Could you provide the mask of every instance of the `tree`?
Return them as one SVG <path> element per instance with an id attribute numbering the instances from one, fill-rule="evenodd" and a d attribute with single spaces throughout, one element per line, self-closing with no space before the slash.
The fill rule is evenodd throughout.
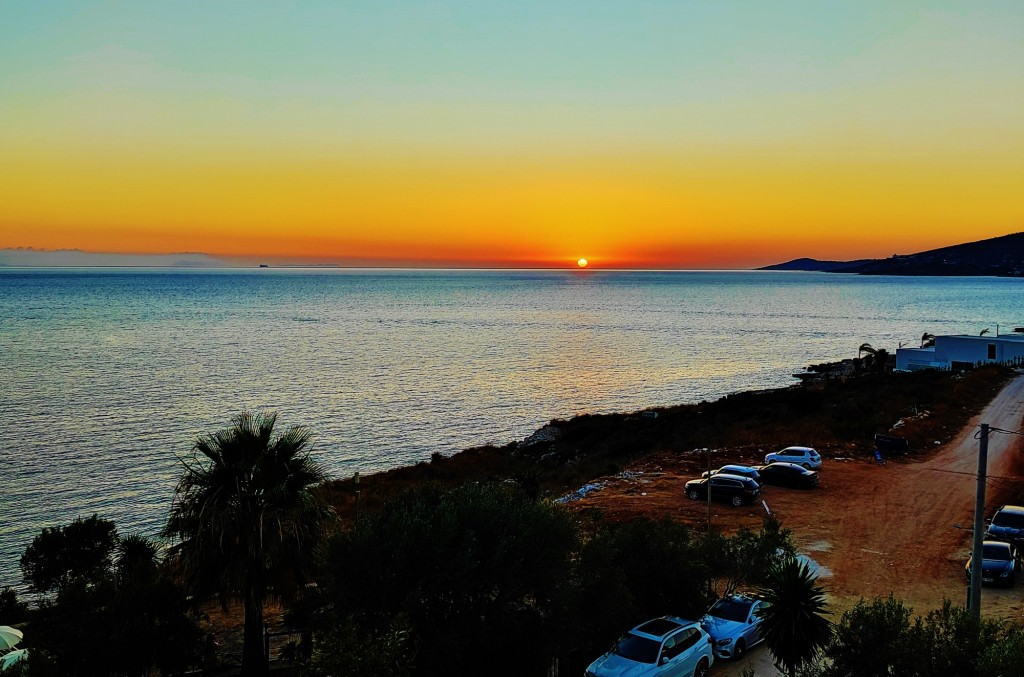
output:
<path id="1" fill-rule="evenodd" d="M 197 438 L 190 457 L 184 461 L 184 474 L 178 483 L 164 536 L 177 541 L 171 548 L 171 558 L 186 582 L 198 595 L 216 593 L 225 608 L 231 600 L 241 598 L 245 615 L 242 666 L 243 674 L 265 674 L 267 666 L 263 656 L 263 603 L 270 594 L 282 594 L 304 580 L 312 564 L 312 555 L 334 513 L 315 487 L 326 479 L 325 471 L 309 457 L 310 433 L 302 427 L 292 427 L 275 437 L 276 414 L 246 413 L 234 417 L 230 428 Z"/>
<path id="2" fill-rule="evenodd" d="M 791 558 L 769 568 L 765 584 L 759 591 L 768 604 L 760 613 L 763 618 L 762 631 L 766 644 L 776 660 L 776 665 L 794 677 L 798 668 L 813 658 L 830 637 L 832 626 L 825 616 L 829 614 L 823 588 L 817 585 L 817 577 L 812 574 L 808 565 Z"/>
<path id="3" fill-rule="evenodd" d="M 139 535 L 119 538 L 113 523 L 95 516 L 85 520 L 80 519 L 67 526 L 44 529 L 26 550 L 22 563 L 26 581 L 35 589 L 49 594 L 41 600 L 38 622 L 33 623 L 32 675 L 149 675 L 155 667 L 163 675 L 183 672 L 196 657 L 200 634 L 192 617 L 193 610 L 185 592 L 160 572 L 156 545 Z M 96 660 L 96 649 L 100 645 L 108 650 L 100 667 Z"/>
<path id="4" fill-rule="evenodd" d="M 77 583 L 87 586 L 96 584 L 103 580 L 111 566 L 118 539 L 116 528 L 113 522 L 100 518 L 95 514 L 88 518 L 78 518 L 65 527 L 44 528 L 40 534 L 33 539 L 20 560 L 24 581 L 35 592 L 46 593 L 55 591 Z"/>

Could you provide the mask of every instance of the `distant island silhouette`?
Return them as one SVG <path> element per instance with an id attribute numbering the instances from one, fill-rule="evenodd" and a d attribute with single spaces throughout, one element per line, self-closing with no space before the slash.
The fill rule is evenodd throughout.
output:
<path id="1" fill-rule="evenodd" d="M 864 259 L 852 261 L 823 261 L 810 258 L 799 258 L 787 262 L 759 268 L 759 270 L 807 271 L 872 275 L 937 276 L 981 276 L 1024 277 L 1024 231 L 994 238 L 940 248 L 907 255 L 897 255 L 884 259 Z"/>

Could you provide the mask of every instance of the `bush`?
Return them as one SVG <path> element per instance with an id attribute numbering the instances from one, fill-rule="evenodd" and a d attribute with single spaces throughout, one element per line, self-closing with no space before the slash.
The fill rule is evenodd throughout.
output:
<path id="1" fill-rule="evenodd" d="M 954 675 L 965 677 L 993 677 L 1018 675 L 1024 660 L 1024 627 L 988 619 L 977 621 L 969 611 L 945 601 L 941 608 L 911 621 L 911 610 L 892 596 L 869 602 L 862 601 L 853 609 L 844 614 L 825 653 L 828 666 L 820 670 L 821 677 L 867 677 L 897 675 L 912 677 L 947 677 Z"/>
<path id="2" fill-rule="evenodd" d="M 21 622 L 28 616 L 28 605 L 19 599 L 15 590 L 9 587 L 0 588 L 0 624 L 9 625 Z"/>
<path id="3" fill-rule="evenodd" d="M 911 675 L 918 661 L 912 637 L 911 609 L 891 596 L 884 599 L 876 599 L 869 603 L 862 600 L 852 609 L 844 613 L 839 623 L 834 630 L 834 635 L 826 651 L 831 663 L 825 674 L 829 677 L 887 677 L 891 675 Z"/>
<path id="4" fill-rule="evenodd" d="M 743 527 L 732 537 L 727 538 L 718 533 L 703 537 L 702 549 L 709 568 L 711 592 L 715 598 L 731 594 L 742 587 L 757 586 L 766 582 L 766 575 L 772 567 L 793 556 L 794 550 L 790 540 L 790 532 L 782 528 L 780 522 L 773 515 L 766 515 L 758 534 Z"/>

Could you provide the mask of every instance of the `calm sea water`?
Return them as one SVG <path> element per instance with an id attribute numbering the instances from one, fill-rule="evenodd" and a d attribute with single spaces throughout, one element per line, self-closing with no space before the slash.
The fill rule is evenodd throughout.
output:
<path id="1" fill-rule="evenodd" d="M 0 446 L 7 461 L 0 489 L 0 585 L 21 583 L 17 559 L 38 530 L 94 513 L 115 520 L 121 533 L 157 534 L 168 511 L 180 464 L 197 435 L 225 427 L 232 415 L 245 409 L 276 410 L 283 425 L 304 424 L 316 433 L 316 456 L 337 476 L 390 468 L 471 446 L 520 439 L 552 418 L 714 399 L 734 391 L 790 385 L 793 372 L 808 364 L 853 357 L 863 341 L 892 350 L 902 341 L 915 344 L 923 333 L 969 333 L 1024 324 L 1024 280 L 981 278 L 898 278 L 763 272 L 442 271 L 265 269 L 201 271 L 161 269 L 0 269 Z"/>

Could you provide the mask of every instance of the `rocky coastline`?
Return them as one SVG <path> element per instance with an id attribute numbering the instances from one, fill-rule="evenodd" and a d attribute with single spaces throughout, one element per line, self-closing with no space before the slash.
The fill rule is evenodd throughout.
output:
<path id="1" fill-rule="evenodd" d="M 629 464 L 650 454 L 693 454 L 707 448 L 728 448 L 740 451 L 800 443 L 812 445 L 828 456 L 867 457 L 873 452 L 874 434 L 897 435 L 907 440 L 908 456 L 924 453 L 950 437 L 984 406 L 1013 373 L 1008 368 L 988 367 L 961 374 L 936 371 L 908 373 L 857 373 L 849 361 L 808 367 L 806 373 L 821 375 L 784 388 L 729 394 L 715 401 L 661 407 L 635 412 L 581 416 L 553 420 L 525 438 L 501 446 L 489 445 L 467 449 L 449 456 L 434 454 L 429 461 L 362 476 L 359 488 L 359 510 L 372 512 L 390 498 L 424 482 L 452 486 L 469 481 L 515 482 L 535 496 L 554 499 L 577 489 L 596 477 L 619 473 Z M 324 488 L 344 521 L 355 519 L 356 487 L 352 478 L 329 481 Z"/>

